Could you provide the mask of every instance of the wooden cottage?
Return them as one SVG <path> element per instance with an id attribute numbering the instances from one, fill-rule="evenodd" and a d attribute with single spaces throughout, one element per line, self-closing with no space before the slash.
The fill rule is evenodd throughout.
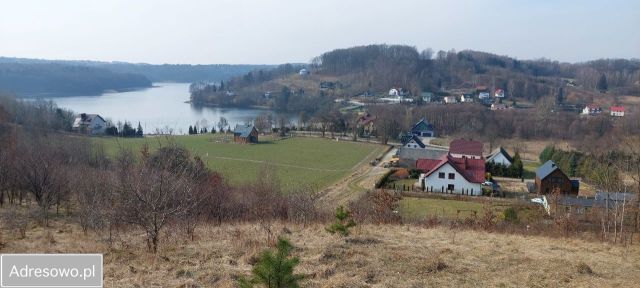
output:
<path id="1" fill-rule="evenodd" d="M 554 192 L 554 190 L 559 189 L 560 194 L 576 195 L 578 194 L 579 186 L 572 182 L 572 181 L 551 159 L 537 169 L 535 181 L 537 193 L 542 194 L 550 194 Z"/>
<path id="2" fill-rule="evenodd" d="M 248 143 L 258 143 L 258 132 L 254 125 L 243 125 L 237 124 L 234 130 L 234 142 L 239 143 L 247 144 Z"/>

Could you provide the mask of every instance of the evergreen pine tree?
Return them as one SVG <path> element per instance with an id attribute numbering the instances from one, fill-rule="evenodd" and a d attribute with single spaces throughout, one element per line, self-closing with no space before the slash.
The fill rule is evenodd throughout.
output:
<path id="1" fill-rule="evenodd" d="M 524 169 L 523 168 L 523 163 L 521 159 L 521 157 L 518 152 L 516 152 L 513 158 L 513 162 L 510 168 L 512 169 L 513 173 L 511 176 L 513 177 L 517 177 L 519 178 L 523 176 Z"/>
<path id="2" fill-rule="evenodd" d="M 606 77 L 604 73 L 602 73 L 597 83 L 597 88 L 600 92 L 605 93 L 608 89 L 608 85 Z"/>
<path id="3" fill-rule="evenodd" d="M 189 127 L 188 134 L 191 135 L 193 134 L 193 129 L 191 125 Z"/>
<path id="4" fill-rule="evenodd" d="M 349 228 L 353 227 L 357 224 L 350 218 L 350 214 L 343 206 L 339 206 L 336 210 L 335 216 L 336 220 L 333 224 L 326 228 L 327 231 L 333 234 L 338 233 L 344 236 L 349 236 Z"/>
<path id="5" fill-rule="evenodd" d="M 136 132 L 136 136 L 139 137 L 143 137 L 143 129 L 139 121 L 138 126 Z"/>
<path id="6" fill-rule="evenodd" d="M 568 171 L 570 177 L 575 177 L 577 173 L 578 163 L 577 158 L 575 153 L 571 153 L 571 154 L 569 158 Z"/>
<path id="7" fill-rule="evenodd" d="M 544 163 L 552 158 L 552 157 L 555 152 L 555 147 L 551 145 L 547 146 L 546 146 L 539 156 L 540 163 Z"/>
<path id="8" fill-rule="evenodd" d="M 300 260 L 296 257 L 289 257 L 293 247 L 289 241 L 283 238 L 279 238 L 276 247 L 276 251 L 267 250 L 262 253 L 252 270 L 252 279 L 247 279 L 241 278 L 238 285 L 243 288 L 253 287 L 258 284 L 262 284 L 263 287 L 272 288 L 295 288 L 299 287 L 298 281 L 303 280 L 303 275 L 293 273 Z"/>

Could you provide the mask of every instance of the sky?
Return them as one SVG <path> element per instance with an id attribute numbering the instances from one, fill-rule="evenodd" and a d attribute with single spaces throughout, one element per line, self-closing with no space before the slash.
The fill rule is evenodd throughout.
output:
<path id="1" fill-rule="evenodd" d="M 314 57 L 330 50 L 368 44 L 401 44 L 413 46 L 420 50 L 427 48 L 435 50 L 477 50 L 524 59 L 544 58 L 566 62 L 579 62 L 602 58 L 640 58 L 640 1 L 544 0 L 450 0 L 446 1 L 416 0 L 219 0 L 212 1 L 188 0 L 173 1 L 165 0 L 0 0 L 0 56 L 47 59 L 115 61 L 160 64 L 164 63 L 205 64 L 258 64 L 307 63 Z"/>

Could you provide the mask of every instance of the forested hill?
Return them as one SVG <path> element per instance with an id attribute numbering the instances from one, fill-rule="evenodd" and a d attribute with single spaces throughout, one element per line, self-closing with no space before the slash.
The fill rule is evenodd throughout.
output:
<path id="1" fill-rule="evenodd" d="M 109 90 L 121 91 L 152 86 L 151 81 L 142 75 L 127 73 L 114 72 L 103 68 L 53 63 L 0 63 L 0 91 L 21 96 L 37 97 L 54 96 L 87 95 L 97 95 Z"/>
<path id="2" fill-rule="evenodd" d="M 114 62 L 88 61 L 52 60 L 48 60 L 17 58 L 0 57 L 0 63 L 24 63 L 28 64 L 39 63 L 50 63 L 103 68 L 114 72 L 139 74 L 144 76 L 153 82 L 179 82 L 188 83 L 200 81 L 225 81 L 233 77 L 245 74 L 252 70 L 261 69 L 267 69 L 275 66 L 272 65 L 250 65 L 246 64 L 236 65 L 222 64 L 200 65 L 178 64 L 165 64 L 159 65 L 140 63 Z"/>
<path id="3" fill-rule="evenodd" d="M 420 52 L 414 47 L 397 45 L 370 45 L 330 51 L 314 59 L 312 65 L 320 74 L 349 75 L 349 78 L 357 79 L 374 89 L 387 89 L 393 86 L 402 87 L 411 91 L 436 91 L 444 89 L 471 87 L 479 85 L 505 89 L 508 94 L 533 100 L 543 95 L 544 86 L 556 86 L 560 80 L 572 81 L 573 85 L 595 90 L 599 80 L 603 76 L 607 79 L 608 91 L 621 94 L 640 94 L 640 60 L 612 59 L 603 59 L 581 63 L 565 63 L 543 59 L 537 60 L 521 60 L 489 53 L 467 50 L 458 52 L 454 51 L 439 51 L 435 53 L 430 48 Z"/>
<path id="4" fill-rule="evenodd" d="M 274 69 L 256 70 L 225 82 L 225 87 L 207 87 L 192 91 L 192 100 L 222 105 L 253 105 L 268 106 L 280 110 L 305 110 L 311 112 L 318 109 L 318 98 L 348 98 L 362 96 L 385 96 L 392 87 L 399 87 L 417 99 L 422 92 L 431 92 L 441 96 L 469 91 L 479 87 L 490 91 L 502 89 L 508 99 L 523 100 L 534 103 L 544 98 L 561 97 L 564 86 L 573 93 L 606 92 L 606 95 L 640 95 L 640 59 L 604 59 L 580 63 L 565 63 L 543 59 L 535 60 L 523 60 L 477 51 L 434 51 L 430 49 L 419 51 L 414 47 L 401 45 L 368 45 L 330 51 L 320 55 L 304 66 L 294 65 L 282 65 Z M 299 74 L 297 70 L 304 67 L 311 72 L 307 75 Z M 228 89 L 233 91 L 232 97 L 225 94 Z"/>
<path id="5" fill-rule="evenodd" d="M 145 76 L 154 82 L 179 82 L 190 83 L 200 81 L 225 81 L 236 76 L 245 74 L 256 69 L 267 69 L 273 67 L 269 65 L 236 65 L 222 64 L 200 65 L 176 64 L 150 65 L 152 64 L 136 64 L 116 62 L 114 63 L 95 62 L 91 64 L 117 72 L 132 73 L 140 74 Z"/>

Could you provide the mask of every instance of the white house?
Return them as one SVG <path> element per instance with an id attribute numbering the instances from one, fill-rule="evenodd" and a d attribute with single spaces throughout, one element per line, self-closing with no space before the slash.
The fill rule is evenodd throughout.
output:
<path id="1" fill-rule="evenodd" d="M 457 100 L 455 96 L 445 96 L 444 98 L 444 102 L 448 104 L 457 103 Z"/>
<path id="2" fill-rule="evenodd" d="M 462 94 L 461 98 L 461 102 L 465 103 L 469 103 L 473 102 L 473 99 L 471 95 L 467 94 Z"/>
<path id="3" fill-rule="evenodd" d="M 625 113 L 625 108 L 622 106 L 613 106 L 609 108 L 611 109 L 610 110 L 611 116 L 619 117 L 623 117 Z"/>
<path id="4" fill-rule="evenodd" d="M 499 98 L 503 98 L 505 97 L 504 90 L 500 89 L 496 89 L 494 95 L 494 97 Z"/>
<path id="5" fill-rule="evenodd" d="M 425 145 L 419 137 L 415 135 L 411 135 L 411 137 L 409 137 L 403 141 L 403 148 L 418 149 L 426 149 L 427 146 Z"/>
<path id="6" fill-rule="evenodd" d="M 495 103 L 491 104 L 491 110 L 506 110 L 507 108 L 508 107 L 504 104 L 500 103 Z"/>
<path id="7" fill-rule="evenodd" d="M 309 70 L 305 69 L 307 68 L 301 68 L 303 69 L 299 70 L 299 75 L 304 76 L 306 76 L 310 74 Z"/>
<path id="8" fill-rule="evenodd" d="M 501 164 L 505 165 L 507 167 L 511 166 L 513 162 L 513 158 L 509 155 L 507 151 L 501 147 L 498 147 L 488 155 L 487 154 L 486 161 L 487 163 L 492 162 L 492 163 Z"/>
<path id="9" fill-rule="evenodd" d="M 485 166 L 484 160 L 480 159 L 456 158 L 446 155 L 437 160 L 427 159 L 421 159 L 417 161 L 416 168 L 422 170 L 422 172 L 416 185 L 424 191 L 435 193 L 442 193 L 479 196 L 482 195 L 482 188 L 481 184 L 484 182 Z"/>
<path id="10" fill-rule="evenodd" d="M 590 104 L 585 107 L 582 112 L 583 115 L 593 115 L 600 114 L 602 111 L 601 107 L 598 106 L 594 104 Z"/>
<path id="11" fill-rule="evenodd" d="M 486 99 L 490 98 L 490 93 L 486 92 L 480 92 L 479 95 L 479 99 Z"/>
<path id="12" fill-rule="evenodd" d="M 100 115 L 96 114 L 90 114 L 82 113 L 76 117 L 72 126 L 72 130 L 78 133 L 82 133 L 92 135 L 99 135 L 104 134 L 107 127 L 107 123 Z"/>

